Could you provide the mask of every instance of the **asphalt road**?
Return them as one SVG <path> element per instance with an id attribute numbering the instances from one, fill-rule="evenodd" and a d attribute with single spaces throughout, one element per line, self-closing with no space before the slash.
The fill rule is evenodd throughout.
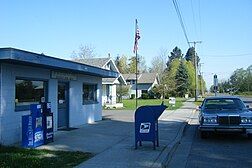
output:
<path id="1" fill-rule="evenodd" d="M 195 114 L 192 119 L 185 131 L 181 143 L 178 147 L 169 163 L 168 167 L 185 168 L 183 167 L 190 168 L 225 168 L 252 168 L 252 140 L 247 138 L 245 135 L 230 134 L 226 134 L 214 135 L 206 139 L 201 139 L 198 133 L 197 126 L 198 128 L 197 118 L 197 114 Z"/>

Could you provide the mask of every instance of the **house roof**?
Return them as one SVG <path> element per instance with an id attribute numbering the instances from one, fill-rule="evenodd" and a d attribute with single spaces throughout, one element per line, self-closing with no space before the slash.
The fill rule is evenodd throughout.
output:
<path id="1" fill-rule="evenodd" d="M 114 70 L 119 73 L 120 73 L 119 71 L 114 62 L 111 58 L 91 58 L 87 59 L 81 59 L 80 62 L 93 66 L 101 68 L 105 68 L 108 63 L 111 63 L 112 66 L 110 68 Z M 119 82 L 124 85 L 128 85 L 127 84 L 124 78 L 121 74 L 118 74 L 120 75 L 116 78 L 103 78 L 102 81 L 104 84 L 115 84 L 115 81 L 118 79 Z"/>
<path id="2" fill-rule="evenodd" d="M 116 78 L 119 76 L 118 72 L 113 71 L 100 68 L 81 63 L 79 63 L 67 60 L 57 58 L 44 55 L 45 54 L 39 54 L 13 48 L 0 48 L 0 62 L 4 62 L 8 63 L 25 65 L 29 65 L 38 67 L 49 68 L 53 70 L 61 70 L 70 71 L 78 73 L 96 76 L 112 78 Z"/>
<path id="3" fill-rule="evenodd" d="M 97 67 L 102 68 L 109 62 L 111 58 L 92 58 L 88 59 L 82 59 L 81 62 L 85 64 Z"/>
<path id="4" fill-rule="evenodd" d="M 158 74 L 156 73 L 141 73 L 143 74 L 139 74 L 138 77 L 138 84 L 151 84 L 155 82 L 156 78 L 158 78 Z M 124 76 L 125 80 L 136 80 L 136 75 L 134 74 L 121 74 Z"/>

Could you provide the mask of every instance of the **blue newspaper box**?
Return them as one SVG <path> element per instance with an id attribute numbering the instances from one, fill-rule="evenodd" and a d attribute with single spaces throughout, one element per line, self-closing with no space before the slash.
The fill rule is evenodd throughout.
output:
<path id="1" fill-rule="evenodd" d="M 31 115 L 28 115 L 22 116 L 22 145 L 23 147 L 34 148 L 36 147 L 44 144 L 43 130 L 42 113 L 41 105 L 39 104 L 32 104 L 30 105 Z"/>
<path id="2" fill-rule="evenodd" d="M 142 141 L 149 141 L 153 142 L 153 146 L 155 150 L 156 146 L 159 146 L 158 129 L 158 119 L 163 112 L 167 107 L 162 103 L 161 105 L 151 106 L 142 106 L 137 109 L 135 113 L 135 148 L 137 149 L 138 142 L 140 146 L 142 145 Z"/>
<path id="3" fill-rule="evenodd" d="M 51 103 L 49 102 L 43 102 L 41 103 L 43 114 L 43 119 L 44 135 L 44 143 L 46 144 L 50 142 L 53 142 L 54 135 L 53 128 L 53 113 L 51 111 Z"/>

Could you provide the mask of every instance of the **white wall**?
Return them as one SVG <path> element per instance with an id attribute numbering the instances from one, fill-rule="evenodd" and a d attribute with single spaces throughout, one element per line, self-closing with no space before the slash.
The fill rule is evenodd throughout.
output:
<path id="1" fill-rule="evenodd" d="M 69 98 L 70 96 L 69 103 L 69 123 L 70 127 L 73 127 L 81 125 L 87 123 L 91 123 L 102 119 L 102 83 L 102 78 L 98 77 L 82 75 L 78 75 L 78 81 L 71 81 L 69 85 L 70 90 L 69 93 Z M 98 103 L 97 104 L 93 104 L 83 105 L 82 102 L 82 91 L 83 83 L 93 84 L 97 84 L 97 99 Z"/>
<path id="2" fill-rule="evenodd" d="M 22 132 L 22 116 L 25 115 L 30 114 L 30 111 L 19 111 L 15 112 L 15 81 L 16 77 L 25 77 L 39 79 L 49 79 L 50 75 L 50 74 L 49 70 L 38 68 L 32 68 L 24 66 L 20 66 L 7 64 L 2 64 L 1 67 L 1 114 L 0 114 L 2 118 L 1 123 L 1 140 L 0 142 L 3 144 L 11 144 L 21 140 Z M 51 84 L 50 79 L 48 83 L 49 88 Z M 48 100 L 53 103 L 55 101 L 53 100 Z M 56 108 L 51 110 L 56 111 Z"/>
<path id="3" fill-rule="evenodd" d="M 19 111 L 15 112 L 15 81 L 16 77 L 25 77 L 29 78 L 38 79 L 48 80 L 48 101 L 51 102 L 51 109 L 54 114 L 54 127 L 55 131 L 57 130 L 58 102 L 57 104 L 58 88 L 58 79 L 50 79 L 50 69 L 45 69 L 25 66 L 8 64 L 3 63 L 5 64 L 1 64 L 0 75 L 1 84 L 0 89 L 0 144 L 12 144 L 22 140 L 22 116 L 30 114 L 30 111 Z M 69 81 L 69 126 L 73 127 L 92 122 L 97 121 L 102 119 L 102 105 L 101 107 L 102 98 L 101 93 L 102 95 L 101 86 L 102 78 L 98 77 L 88 76 L 82 75 L 78 75 L 78 81 Z M 82 86 L 84 82 L 89 83 L 97 84 L 98 93 L 97 94 L 98 104 L 84 105 L 82 103 Z"/>

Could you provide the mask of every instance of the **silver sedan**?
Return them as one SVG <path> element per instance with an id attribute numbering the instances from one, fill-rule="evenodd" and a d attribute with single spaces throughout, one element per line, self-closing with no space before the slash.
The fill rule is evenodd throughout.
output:
<path id="1" fill-rule="evenodd" d="M 205 98 L 202 104 L 199 108 L 199 124 L 200 122 L 199 129 L 201 137 L 202 138 L 206 138 L 210 133 L 221 132 L 234 132 L 246 134 L 250 138 L 252 138 L 252 111 L 250 111 L 248 106 L 245 106 L 243 102 L 240 98 L 231 96 L 229 97 L 211 97 Z"/>

